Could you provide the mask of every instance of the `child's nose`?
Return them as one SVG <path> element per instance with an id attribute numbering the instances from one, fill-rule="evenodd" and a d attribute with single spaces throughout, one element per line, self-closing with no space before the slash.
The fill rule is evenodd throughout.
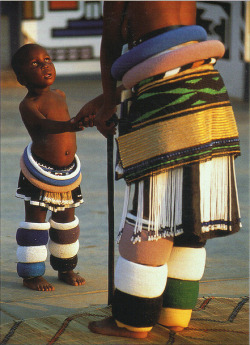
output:
<path id="1" fill-rule="evenodd" d="M 41 68 L 47 68 L 48 67 L 48 63 L 46 62 L 42 62 L 41 64 Z"/>

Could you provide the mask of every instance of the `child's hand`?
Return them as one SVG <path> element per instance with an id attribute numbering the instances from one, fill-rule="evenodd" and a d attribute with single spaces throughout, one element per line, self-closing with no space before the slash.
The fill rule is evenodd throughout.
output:
<path id="1" fill-rule="evenodd" d="M 84 127 L 93 127 L 94 125 L 95 115 L 89 115 L 84 117 L 79 121 L 83 123 Z"/>
<path id="2" fill-rule="evenodd" d="M 83 117 L 78 120 L 77 117 L 72 118 L 70 121 L 73 126 L 75 132 L 76 131 L 81 131 L 88 127 L 93 127 L 94 125 L 94 121 L 95 115 L 91 115 Z"/>

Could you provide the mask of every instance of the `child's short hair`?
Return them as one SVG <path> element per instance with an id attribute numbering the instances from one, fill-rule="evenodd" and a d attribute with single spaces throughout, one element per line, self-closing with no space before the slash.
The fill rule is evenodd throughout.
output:
<path id="1" fill-rule="evenodd" d="M 31 43 L 30 44 L 26 44 L 20 47 L 15 53 L 12 57 L 11 62 L 11 66 L 17 77 L 20 75 L 22 67 L 28 52 L 33 48 L 36 47 L 41 47 L 40 45 Z"/>

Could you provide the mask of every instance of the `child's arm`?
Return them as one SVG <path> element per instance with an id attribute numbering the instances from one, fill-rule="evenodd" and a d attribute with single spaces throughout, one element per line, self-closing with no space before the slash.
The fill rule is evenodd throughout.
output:
<path id="1" fill-rule="evenodd" d="M 83 122 L 81 121 L 75 123 L 72 119 L 65 121 L 59 121 L 48 119 L 39 111 L 34 103 L 30 101 L 24 100 L 19 107 L 22 119 L 27 129 L 34 131 L 41 131 L 45 133 L 52 134 L 57 134 L 65 132 L 73 132 L 80 131 L 84 129 Z"/>

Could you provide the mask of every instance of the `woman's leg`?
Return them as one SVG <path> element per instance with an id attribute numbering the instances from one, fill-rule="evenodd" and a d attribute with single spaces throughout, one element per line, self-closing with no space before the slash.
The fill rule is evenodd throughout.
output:
<path id="1" fill-rule="evenodd" d="M 126 222 L 121 240 L 119 244 L 119 250 L 120 256 L 118 259 L 115 272 L 115 291 L 112 304 L 112 309 L 113 317 L 95 322 L 91 322 L 89 325 L 90 330 L 96 333 L 134 338 L 143 338 L 147 337 L 148 333 L 156 323 L 160 314 L 162 303 L 162 294 L 166 285 L 167 275 L 167 262 L 171 252 L 173 244 L 172 238 L 166 239 L 160 239 L 157 241 L 147 241 L 147 231 L 142 230 L 141 242 L 132 245 L 131 239 L 133 232 L 133 226 Z"/>
<path id="2" fill-rule="evenodd" d="M 30 205 L 30 202 L 25 202 L 25 222 L 21 222 L 16 234 L 16 238 L 18 246 L 17 253 L 18 262 L 17 267 L 18 275 L 23 278 L 23 285 L 31 289 L 41 291 L 51 291 L 55 288 L 43 278 L 45 271 L 45 262 L 47 255 L 47 251 L 46 247 L 48 240 L 48 236 L 49 224 L 46 220 L 47 209 L 46 208 Z"/>
<path id="3" fill-rule="evenodd" d="M 78 240 L 80 231 L 78 218 L 75 215 L 75 208 L 68 208 L 63 211 L 53 212 L 52 217 L 50 221 L 50 232 L 49 230 L 50 238 L 49 242 L 50 258 L 50 262 L 54 270 L 58 270 L 58 278 L 66 283 L 70 285 L 76 286 L 85 284 L 85 279 L 78 274 L 73 271 L 77 264 L 77 255 L 79 248 L 79 240 Z"/>
<path id="4" fill-rule="evenodd" d="M 199 293 L 199 282 L 203 275 L 205 269 L 206 255 L 205 245 L 206 241 L 200 241 L 193 236 L 180 235 L 175 238 L 175 242 L 168 264 L 168 281 L 163 296 L 163 305 L 159 321 L 160 324 L 165 326 L 176 332 L 181 331 L 188 326 L 191 318 L 193 308 L 195 307 Z"/>

